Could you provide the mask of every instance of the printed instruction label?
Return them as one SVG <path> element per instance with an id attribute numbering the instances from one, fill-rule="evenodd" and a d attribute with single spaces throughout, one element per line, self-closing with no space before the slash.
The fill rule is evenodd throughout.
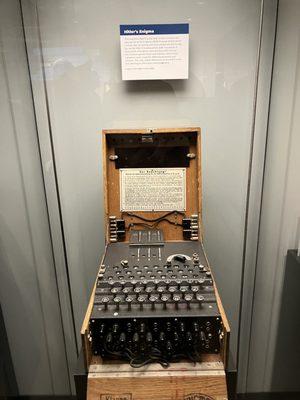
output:
<path id="1" fill-rule="evenodd" d="M 120 169 L 120 205 L 121 211 L 186 211 L 186 168 L 132 168 L 130 169 Z"/>
<path id="2" fill-rule="evenodd" d="M 188 79 L 189 51 L 189 24 L 185 23 L 179 24 L 136 25 L 120 25 L 121 60 L 122 64 L 122 80 L 129 80 L 173 79 Z"/>

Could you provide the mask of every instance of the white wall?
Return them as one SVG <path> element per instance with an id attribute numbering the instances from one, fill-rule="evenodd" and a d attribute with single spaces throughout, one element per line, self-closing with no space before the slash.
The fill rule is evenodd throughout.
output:
<path id="1" fill-rule="evenodd" d="M 247 389 L 250 392 L 272 390 L 272 382 L 273 370 L 282 367 L 274 362 L 276 340 L 285 262 L 287 249 L 297 247 L 299 238 L 300 196 L 300 159 L 299 155 L 300 141 L 300 31 L 300 2 L 296 0 L 280 0 L 278 14 L 278 21 L 270 111 L 265 177 L 260 237 L 254 301 L 253 319 L 250 348 L 250 358 Z"/>
<path id="2" fill-rule="evenodd" d="M 1 123 L 0 164 L 0 186 L 1 190 L 0 213 L 0 299 L 19 391 L 21 395 L 70 394 L 70 386 L 58 295 L 43 183 L 28 69 L 23 34 L 19 2 L 14 0 L 5 0 L 0 2 L 0 119 Z"/>
<path id="3" fill-rule="evenodd" d="M 54 1 L 38 0 L 37 5 L 37 19 L 45 64 L 46 88 L 66 243 L 66 250 L 77 329 L 79 331 L 104 244 L 103 219 L 103 201 L 100 132 L 102 128 L 201 126 L 203 134 L 203 171 L 205 243 L 232 328 L 231 350 L 236 353 L 243 252 L 244 229 L 253 108 L 261 1 L 232 0 L 186 1 L 89 0 L 85 1 L 73 0 Z M 120 68 L 119 23 L 167 23 L 190 22 L 190 79 L 185 81 L 122 82 Z M 31 69 L 34 84 L 43 80 L 42 71 L 37 48 L 30 36 L 33 21 L 25 19 Z M 34 7 L 34 1 L 23 1 L 23 6 Z M 45 100 L 35 93 L 36 105 Z M 48 158 L 42 160 L 46 170 Z"/>

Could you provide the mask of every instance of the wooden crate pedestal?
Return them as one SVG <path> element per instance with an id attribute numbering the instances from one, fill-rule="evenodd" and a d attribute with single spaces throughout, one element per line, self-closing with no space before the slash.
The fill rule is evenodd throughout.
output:
<path id="1" fill-rule="evenodd" d="M 194 364 L 190 362 L 172 363 L 169 368 L 165 369 L 158 364 L 151 364 L 137 369 L 130 367 L 127 363 L 105 362 L 98 361 L 90 366 L 88 377 L 88 387 L 87 400 L 212 400 L 227 400 L 227 394 L 225 373 L 223 364 L 219 357 L 212 355 L 209 361 Z"/>

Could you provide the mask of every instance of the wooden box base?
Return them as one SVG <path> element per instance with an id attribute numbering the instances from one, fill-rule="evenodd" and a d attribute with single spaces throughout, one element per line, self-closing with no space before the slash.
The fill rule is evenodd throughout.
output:
<path id="1" fill-rule="evenodd" d="M 223 364 L 219 356 L 215 355 L 208 355 L 206 360 L 201 363 L 197 363 L 194 365 L 190 362 L 173 363 L 169 368 L 165 369 L 158 364 L 150 364 L 144 367 L 136 369 L 131 367 L 127 363 L 109 362 L 103 362 L 95 357 L 89 369 L 87 395 L 87 400 L 212 400 L 227 400 L 226 378 Z"/>

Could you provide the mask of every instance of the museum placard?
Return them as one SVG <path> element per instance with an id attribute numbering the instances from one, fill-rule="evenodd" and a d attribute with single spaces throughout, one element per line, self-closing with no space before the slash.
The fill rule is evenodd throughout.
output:
<path id="1" fill-rule="evenodd" d="M 189 24 L 183 23 L 179 24 L 138 25 L 120 25 L 121 60 L 122 66 L 122 80 L 142 80 L 165 79 L 188 79 L 189 57 Z"/>

